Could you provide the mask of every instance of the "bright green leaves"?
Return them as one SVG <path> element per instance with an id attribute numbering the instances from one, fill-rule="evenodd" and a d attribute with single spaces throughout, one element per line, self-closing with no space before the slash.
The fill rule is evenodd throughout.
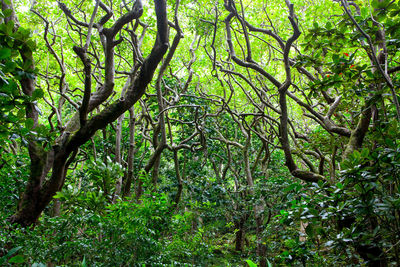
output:
<path id="1" fill-rule="evenodd" d="M 0 143 L 0 146 L 4 145 L 8 135 L 13 134 L 26 135 L 33 126 L 33 122 L 28 121 L 33 119 L 26 119 L 25 108 L 31 97 L 27 97 L 19 94 L 17 82 L 13 79 L 8 79 L 5 83 L 3 80 L 0 90 L 0 136 L 2 136 Z"/>
<path id="2" fill-rule="evenodd" d="M 325 91 L 331 88 L 338 88 L 343 89 L 342 95 L 351 98 L 355 96 L 366 96 L 369 90 L 365 83 L 360 83 L 360 81 L 366 81 L 371 73 L 371 69 L 365 64 L 361 65 L 356 58 L 356 53 L 352 53 L 348 50 L 347 52 L 334 53 L 330 53 L 323 57 L 317 52 L 315 57 L 309 57 L 302 56 L 297 58 L 297 63 L 304 66 L 323 67 L 324 71 L 320 78 L 309 83 L 310 93 L 313 97 L 317 97 L 321 91 Z M 375 74 L 369 79 L 376 79 Z"/>
<path id="3" fill-rule="evenodd" d="M 246 263 L 247 263 L 249 267 L 257 267 L 257 264 L 252 261 L 248 259 L 247 261 L 246 259 Z"/>
<path id="4" fill-rule="evenodd" d="M 8 139 L 8 135 L 13 133 L 18 132 L 23 129 L 19 129 L 19 123 L 23 123 L 25 116 L 24 101 L 24 97 L 18 96 L 18 92 L 17 85 L 15 80 L 8 79 L 2 82 L 2 86 L 0 88 L 0 136 L 3 138 L 0 138 L 0 147 L 5 144 L 6 140 Z"/>
<path id="5" fill-rule="evenodd" d="M 331 22 L 329 21 L 325 24 L 325 28 L 328 30 L 331 30 L 333 26 Z"/>
<path id="6" fill-rule="evenodd" d="M 399 50 L 400 44 L 400 29 L 398 26 L 400 22 L 400 4 L 397 0 L 396 2 L 385 6 L 385 8 L 381 8 L 376 10 L 377 18 L 375 18 L 385 25 L 386 39 L 388 46 L 389 51 L 393 51 L 394 52 Z M 383 1 L 386 2 L 388 1 Z"/>
<path id="7" fill-rule="evenodd" d="M 343 45 L 345 34 L 344 32 L 340 31 L 334 21 L 329 21 L 322 25 L 321 25 L 316 22 L 313 23 L 313 28 L 309 29 L 305 35 L 304 40 L 304 44 L 303 42 L 304 51 L 323 52 L 324 55 L 329 50 L 339 51 Z"/>
<path id="8" fill-rule="evenodd" d="M 307 56 L 302 55 L 295 59 L 298 65 L 315 69 L 319 69 L 317 76 L 318 79 L 309 83 L 310 91 L 308 95 L 316 98 L 322 97 L 321 92 L 325 92 L 335 88 L 344 98 L 343 103 L 353 98 L 372 99 L 376 96 L 380 96 L 387 88 L 380 72 L 376 71 L 367 54 L 371 54 L 372 52 L 365 37 L 357 28 L 347 15 L 335 18 L 334 16 L 328 21 L 324 23 L 319 22 L 314 22 L 312 27 L 305 36 L 303 47 L 305 52 L 310 52 Z M 398 26 L 400 19 L 397 18 L 399 8 L 398 3 L 394 3 L 375 1 L 375 8 L 373 11 L 369 5 L 364 6 L 360 4 L 360 12 L 353 12 L 355 20 L 362 29 L 372 38 L 372 42 L 376 44 L 377 32 L 380 26 L 375 21 L 379 15 L 385 13 L 385 30 L 390 33 L 392 38 L 387 38 L 387 49 L 391 54 L 395 54 L 400 47 L 400 34 Z M 389 17 L 389 11 L 396 17 Z"/>
<path id="9" fill-rule="evenodd" d="M 36 45 L 34 41 L 30 37 L 30 31 L 21 27 L 16 31 L 14 31 L 14 21 L 8 21 L 10 22 L 0 24 L 0 66 L 2 74 L 4 80 L 8 72 L 10 76 L 16 76 L 17 80 L 23 77 L 34 77 L 32 55 Z"/>
<path id="10" fill-rule="evenodd" d="M 0 31 L 9 36 L 11 36 L 13 32 L 14 28 L 14 21 L 11 20 L 6 23 L 4 23 L 0 24 Z"/>
<path id="11" fill-rule="evenodd" d="M 0 145 L 0 149 L 7 145 L 10 139 L 15 139 L 21 137 L 23 141 L 25 137 L 32 134 L 37 137 L 38 132 L 33 132 L 34 121 L 30 118 L 26 118 L 26 107 L 33 106 L 37 109 L 35 102 L 41 99 L 44 94 L 42 90 L 35 90 L 31 96 L 23 94 L 20 88 L 20 81 L 24 79 L 34 79 L 36 74 L 33 65 L 32 54 L 36 46 L 34 41 L 31 38 L 31 34 L 29 30 L 22 27 L 15 29 L 14 21 L 7 21 L 9 22 L 0 24 L 0 134 L 1 138 Z M 0 14 L 3 18 L 11 15 L 11 10 L 5 10 Z"/>
<path id="12" fill-rule="evenodd" d="M 9 21 L 6 23 L 1 23 L 0 26 L 0 59 L 7 59 L 17 64 L 14 68 L 14 70 L 10 68 L 9 72 L 13 72 L 16 68 L 24 71 L 32 73 L 32 69 L 33 63 L 32 58 L 32 54 L 36 48 L 36 44 L 31 38 L 31 34 L 29 30 L 22 27 L 19 27 L 16 31 L 14 28 L 14 21 Z"/>
<path id="13" fill-rule="evenodd" d="M 390 0 L 373 0 L 371 3 L 372 8 L 377 9 L 383 9 L 387 8 L 392 1 Z"/>
<path id="14" fill-rule="evenodd" d="M 389 12 L 390 10 L 389 14 L 389 18 L 390 16 L 391 18 L 399 15 L 400 13 L 400 4 L 398 1 L 397 4 L 393 4 L 389 6 L 388 7 Z"/>
<path id="15" fill-rule="evenodd" d="M 12 10 L 10 9 L 6 9 L 1 12 L 3 13 L 0 13 L 0 17 L 6 18 L 12 15 Z"/>

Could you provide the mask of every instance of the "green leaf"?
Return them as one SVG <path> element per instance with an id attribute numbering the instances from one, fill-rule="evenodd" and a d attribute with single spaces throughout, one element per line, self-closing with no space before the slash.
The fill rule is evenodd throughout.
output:
<path id="1" fill-rule="evenodd" d="M 0 59 L 5 59 L 11 57 L 11 49 L 7 48 L 0 48 Z"/>
<path id="2" fill-rule="evenodd" d="M 11 35 L 13 31 L 15 23 L 14 25 L 14 21 L 11 20 L 7 22 L 6 27 L 6 33 L 9 35 Z"/>
<path id="3" fill-rule="evenodd" d="M 327 30 L 328 28 L 328 30 L 332 29 L 332 23 L 328 21 L 325 26 Z"/>
<path id="4" fill-rule="evenodd" d="M 292 190 L 296 187 L 296 184 L 291 184 L 282 190 L 284 191 L 282 192 L 288 192 Z"/>
<path id="5" fill-rule="evenodd" d="M 379 4 L 379 1 L 378 0 L 374 0 L 371 2 L 371 6 L 375 9 L 378 8 Z"/>
<path id="6" fill-rule="evenodd" d="M 6 62 L 3 70 L 6 72 L 12 72 L 16 69 L 17 65 L 14 61 L 10 61 Z"/>
<path id="7" fill-rule="evenodd" d="M 354 159 L 359 160 L 361 157 L 361 153 L 357 150 L 356 149 L 353 153 Z"/>
<path id="8" fill-rule="evenodd" d="M 255 263 L 249 259 L 247 260 L 245 260 L 249 267 L 257 267 L 257 264 Z"/>
<path id="9" fill-rule="evenodd" d="M 369 149 L 367 148 L 363 148 L 361 152 L 361 156 L 364 158 L 368 157 L 369 153 Z"/>
<path id="10" fill-rule="evenodd" d="M 44 93 L 43 90 L 39 89 L 36 89 L 32 94 L 32 98 L 36 100 L 37 99 L 43 98 Z"/>
<path id="11" fill-rule="evenodd" d="M 26 43 L 26 44 L 29 48 L 31 50 L 35 50 L 36 46 L 35 40 L 34 42 L 32 39 L 29 39 Z"/>
<path id="12" fill-rule="evenodd" d="M 31 60 L 27 59 L 29 60 L 24 61 L 23 66 L 22 66 L 25 71 L 26 71 L 30 70 L 33 64 L 32 60 Z"/>
<path id="13" fill-rule="evenodd" d="M 2 264 L 6 263 L 7 259 L 22 248 L 22 246 L 18 246 L 20 247 L 16 247 L 10 250 L 9 250 L 7 254 L 1 258 L 0 259 L 0 265 L 4 265 Z"/>
<path id="14" fill-rule="evenodd" d="M 23 118 L 25 117 L 26 113 L 24 109 L 20 109 L 17 114 L 17 117 L 22 119 Z"/>
<path id="15" fill-rule="evenodd" d="M 17 255 L 15 256 L 9 260 L 9 263 L 14 263 L 18 264 L 19 263 L 23 263 L 25 262 L 25 258 L 21 255 Z"/>
<path id="16" fill-rule="evenodd" d="M 34 122 L 32 118 L 28 118 L 25 122 L 25 124 L 26 128 L 30 130 L 31 129 L 33 128 Z"/>
<path id="17" fill-rule="evenodd" d="M 361 15 L 364 19 L 365 18 L 369 15 L 369 9 L 366 7 L 362 7 L 361 10 Z"/>
<path id="18" fill-rule="evenodd" d="M 5 9 L 4 11 L 3 9 L 3 14 L 5 18 L 9 17 L 10 15 L 11 17 L 12 11 L 11 9 Z"/>
<path id="19" fill-rule="evenodd" d="M 343 189 L 344 188 L 343 184 L 339 182 L 339 183 L 336 184 L 336 187 L 340 189 Z"/>
<path id="20" fill-rule="evenodd" d="M 305 230 L 306 234 L 310 237 L 313 238 L 314 234 L 314 229 L 312 225 L 313 224 L 308 224 Z"/>
<path id="21" fill-rule="evenodd" d="M 333 62 L 336 64 L 338 63 L 340 58 L 339 55 L 335 54 L 333 54 L 332 57 Z"/>
<path id="22" fill-rule="evenodd" d="M 83 260 L 81 264 L 81 267 L 87 267 L 85 256 L 84 256 Z"/>
<path id="23" fill-rule="evenodd" d="M 60 191 L 56 193 L 57 194 L 53 196 L 54 199 L 58 199 L 65 198 L 66 197 L 64 193 Z"/>

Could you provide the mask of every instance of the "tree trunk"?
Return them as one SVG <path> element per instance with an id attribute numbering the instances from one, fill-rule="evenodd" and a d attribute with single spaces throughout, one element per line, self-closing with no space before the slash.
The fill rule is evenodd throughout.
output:
<path id="1" fill-rule="evenodd" d="M 135 144 L 135 131 L 136 121 L 134 112 L 134 108 L 133 107 L 129 109 L 130 118 L 129 127 L 129 146 L 127 162 L 128 162 L 128 168 L 125 181 L 124 180 L 123 193 L 123 197 L 130 196 L 130 194 L 131 186 L 133 181 L 134 173 L 134 166 Z"/>
<path id="2" fill-rule="evenodd" d="M 115 161 L 122 166 L 121 146 L 122 136 L 122 125 L 124 118 L 124 114 L 123 114 L 118 118 L 117 122 L 116 131 L 115 154 Z M 115 203 L 118 197 L 121 193 L 123 178 L 123 176 L 117 178 L 117 183 L 116 181 L 115 189 L 112 200 L 112 203 Z"/>
<path id="3" fill-rule="evenodd" d="M 246 215 L 241 215 L 240 220 L 236 220 L 234 223 L 236 232 L 235 237 L 235 251 L 240 252 L 240 253 L 243 252 L 245 237 L 245 232 L 244 225 L 247 220 L 248 216 Z"/>

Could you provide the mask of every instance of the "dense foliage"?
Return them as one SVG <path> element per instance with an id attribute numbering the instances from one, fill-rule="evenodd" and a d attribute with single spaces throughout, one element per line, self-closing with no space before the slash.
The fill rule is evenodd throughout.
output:
<path id="1" fill-rule="evenodd" d="M 67 1 L 52 2 L 17 0 L 1 0 L 0 20 L 0 265 L 59 266 L 348 266 L 397 266 L 400 261 L 400 110 L 398 92 L 400 85 L 400 2 L 396 0 L 349 1 L 345 0 L 239 1 L 140 1 Z"/>

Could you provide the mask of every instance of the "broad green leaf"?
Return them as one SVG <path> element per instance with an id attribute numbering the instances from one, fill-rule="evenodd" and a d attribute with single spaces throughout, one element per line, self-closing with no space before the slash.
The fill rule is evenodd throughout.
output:
<path id="1" fill-rule="evenodd" d="M 5 9 L 4 11 L 3 9 L 3 14 L 5 18 L 9 17 L 12 13 L 12 10 L 10 9 Z"/>
<path id="2" fill-rule="evenodd" d="M 24 263 L 25 261 L 25 260 L 24 256 L 20 255 L 17 255 L 13 257 L 9 260 L 9 263 L 16 263 L 16 264 L 20 263 Z"/>
<path id="3" fill-rule="evenodd" d="M 11 49 L 7 48 L 0 48 L 0 59 L 5 59 L 11 57 Z"/>
<path id="4" fill-rule="evenodd" d="M 257 264 L 252 261 L 253 260 L 247 259 L 249 260 L 245 260 L 249 267 L 257 267 Z"/>

